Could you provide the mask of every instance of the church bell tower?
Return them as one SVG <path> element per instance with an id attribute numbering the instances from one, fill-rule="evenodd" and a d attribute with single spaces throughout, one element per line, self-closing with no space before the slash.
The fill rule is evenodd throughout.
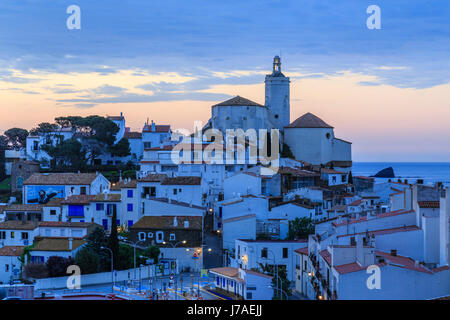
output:
<path id="1" fill-rule="evenodd" d="M 276 128 L 282 131 L 284 127 L 290 124 L 290 81 L 289 77 L 285 77 L 281 70 L 281 58 L 275 55 L 273 63 L 273 73 L 265 76 L 265 104 L 269 110 L 269 117 L 275 128 Z"/>

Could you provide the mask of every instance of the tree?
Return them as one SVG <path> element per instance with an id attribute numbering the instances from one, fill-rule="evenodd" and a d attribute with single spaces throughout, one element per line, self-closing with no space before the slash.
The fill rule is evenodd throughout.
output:
<path id="1" fill-rule="evenodd" d="M 285 268 L 279 268 L 278 271 L 278 279 L 276 276 L 272 278 L 272 286 L 274 289 L 274 293 L 273 300 L 286 299 L 286 295 L 289 297 L 292 293 L 290 286 L 290 282 L 287 278 L 287 272 Z M 283 292 L 279 291 L 281 290 L 276 290 L 275 288 L 281 289 Z"/>
<path id="2" fill-rule="evenodd" d="M 52 133 L 53 133 L 58 130 L 59 126 L 57 124 L 53 124 L 45 122 L 44 123 L 40 123 L 37 127 L 30 130 L 30 135 L 36 136 L 41 135 L 47 136 Z"/>
<path id="3" fill-rule="evenodd" d="M 304 239 L 308 238 L 308 235 L 313 234 L 314 234 L 315 230 L 314 224 L 313 224 L 311 219 L 304 217 L 302 218 L 297 218 L 293 221 L 289 221 L 289 225 L 288 238 L 289 240 L 300 239 Z"/>
<path id="4" fill-rule="evenodd" d="M 47 266 L 43 263 L 29 263 L 25 265 L 24 270 L 24 274 L 26 278 L 30 278 L 39 279 L 48 277 L 48 273 Z"/>
<path id="5" fill-rule="evenodd" d="M 106 271 L 110 270 L 110 255 L 109 251 L 101 248 L 102 247 L 108 247 L 108 239 L 103 228 L 97 227 L 87 238 L 87 242 L 86 246 L 90 249 L 100 258 L 98 263 L 100 271 Z"/>
<path id="6" fill-rule="evenodd" d="M 112 156 L 123 157 L 129 156 L 131 153 L 130 144 L 128 139 L 126 138 L 122 138 L 118 143 L 110 147 L 110 152 Z"/>
<path id="7" fill-rule="evenodd" d="M 94 160 L 112 147 L 115 141 L 115 137 L 119 130 L 119 127 L 111 120 L 97 115 L 93 115 L 84 118 L 77 116 L 61 117 L 54 119 L 58 124 L 64 127 L 71 127 L 77 133 L 76 136 L 80 141 L 82 145 L 83 151 L 88 158 L 89 162 L 93 163 Z"/>
<path id="8" fill-rule="evenodd" d="M 100 258 L 97 252 L 96 252 L 90 247 L 86 246 L 82 248 L 81 248 L 76 255 L 75 260 L 75 264 L 79 266 L 83 274 L 87 274 L 101 272 L 102 270 L 100 264 Z"/>
<path id="9" fill-rule="evenodd" d="M 283 146 L 281 153 L 281 157 L 284 158 L 288 158 L 295 159 L 295 157 L 292 152 L 290 148 L 287 144 L 284 143 Z"/>
<path id="10" fill-rule="evenodd" d="M 5 141 L 1 139 L 0 140 L 0 181 L 2 181 L 5 179 L 6 175 L 6 170 L 5 166 L 6 162 L 5 156 L 6 148 L 6 144 L 4 144 Z M 2 137 L 4 136 L 0 136 L 0 138 Z"/>
<path id="11" fill-rule="evenodd" d="M 46 266 L 48 271 L 49 277 L 54 277 L 67 276 L 67 269 L 69 266 L 74 264 L 74 262 L 72 258 L 67 258 L 59 256 L 50 256 L 46 262 Z"/>
<path id="12" fill-rule="evenodd" d="M 42 149 L 50 155 L 53 159 L 53 169 L 59 166 L 66 167 L 71 167 L 73 171 L 79 170 L 83 170 L 85 167 L 85 153 L 82 149 L 82 144 L 74 138 L 66 140 L 55 146 L 51 145 L 43 145 Z"/>
<path id="13" fill-rule="evenodd" d="M 147 257 L 148 257 L 153 260 L 155 264 L 158 263 L 159 259 L 160 252 L 160 248 L 158 246 L 152 245 L 151 245 L 144 251 L 144 255 Z"/>
<path id="14" fill-rule="evenodd" d="M 29 134 L 27 130 L 20 128 L 11 128 L 5 132 L 5 135 L 8 140 L 8 145 L 14 149 L 16 150 L 20 150 L 21 148 L 25 148 L 26 144 L 26 138 L 27 138 Z"/>
<path id="15" fill-rule="evenodd" d="M 108 240 L 108 248 L 110 248 L 112 252 L 114 258 L 114 262 L 118 265 L 119 261 L 119 241 L 117 235 L 117 211 L 115 205 L 113 208 L 112 220 L 111 227 L 111 231 Z"/>
<path id="16" fill-rule="evenodd" d="M 352 171 L 350 171 L 348 177 L 348 182 L 349 184 L 353 184 L 353 180 Z"/>

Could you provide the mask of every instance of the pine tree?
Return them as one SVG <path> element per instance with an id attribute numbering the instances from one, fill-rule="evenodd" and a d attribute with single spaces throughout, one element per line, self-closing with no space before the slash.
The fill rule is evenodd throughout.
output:
<path id="1" fill-rule="evenodd" d="M 116 206 L 113 206 L 113 212 L 112 217 L 111 230 L 110 235 L 108 239 L 108 246 L 111 250 L 113 254 L 114 261 L 114 265 L 119 265 L 119 260 L 118 262 L 119 254 L 119 243 L 117 231 L 117 213 Z"/>

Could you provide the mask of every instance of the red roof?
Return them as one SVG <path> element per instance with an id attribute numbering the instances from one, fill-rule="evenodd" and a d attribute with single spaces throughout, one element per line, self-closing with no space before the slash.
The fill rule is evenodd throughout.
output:
<path id="1" fill-rule="evenodd" d="M 332 262 L 331 254 L 327 249 L 320 251 L 320 254 L 324 260 L 328 263 L 329 266 L 331 266 Z"/>
<path id="2" fill-rule="evenodd" d="M 303 247 L 305 248 L 302 248 L 294 250 L 294 252 L 305 255 L 308 255 L 308 247 Z"/>
<path id="3" fill-rule="evenodd" d="M 440 202 L 438 201 L 419 201 L 418 204 L 420 208 L 440 208 Z"/>
<path id="4" fill-rule="evenodd" d="M 413 210 L 405 211 L 405 209 L 402 209 L 400 210 L 395 211 L 379 214 L 376 216 L 375 215 L 375 219 L 381 218 L 390 217 L 403 214 L 407 214 L 415 211 Z M 333 226 L 337 227 L 349 224 L 357 223 L 367 221 L 367 216 L 365 216 L 358 219 L 358 220 L 354 218 L 350 219 L 350 221 L 344 220 L 343 222 L 339 223 L 333 223 Z"/>
<path id="5" fill-rule="evenodd" d="M 421 229 L 420 228 L 414 225 L 411 226 L 397 227 L 396 228 L 384 229 L 379 230 L 367 231 L 368 235 L 379 235 L 390 234 L 400 232 L 416 231 Z M 346 234 L 342 235 L 338 235 L 337 238 L 352 236 L 356 235 L 354 234 Z M 361 233 L 355 233 L 358 234 L 366 234 L 366 232 L 359 232 Z"/>
<path id="6" fill-rule="evenodd" d="M 411 259 L 412 258 L 401 256 L 397 256 L 399 255 L 394 256 L 386 252 L 380 251 L 376 251 L 377 256 L 380 256 L 384 258 L 386 262 L 387 262 L 392 265 L 409 269 L 415 271 L 427 273 L 432 274 L 432 271 L 431 271 L 420 263 L 416 263 L 415 260 Z"/>
<path id="7" fill-rule="evenodd" d="M 356 200 L 349 204 L 349 206 L 357 206 L 361 205 L 364 201 L 365 200 L 360 199 L 358 200 Z"/>

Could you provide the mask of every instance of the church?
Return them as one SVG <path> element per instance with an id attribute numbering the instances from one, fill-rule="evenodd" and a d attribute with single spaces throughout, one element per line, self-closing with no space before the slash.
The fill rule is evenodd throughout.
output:
<path id="1" fill-rule="evenodd" d="M 284 148 L 289 148 L 296 160 L 303 161 L 315 165 L 321 165 L 333 168 L 341 168 L 347 171 L 352 167 L 351 148 L 351 142 L 336 138 L 334 134 L 334 128 L 318 117 L 310 113 L 306 113 L 292 122 L 290 120 L 290 78 L 285 76 L 281 70 L 281 60 L 280 56 L 274 56 L 272 74 L 265 75 L 265 101 L 264 105 L 254 102 L 243 97 L 238 96 L 218 104 L 212 106 L 212 115 L 204 129 L 212 128 L 220 130 L 224 135 L 227 129 L 241 129 L 245 131 L 249 129 L 278 129 L 280 133 L 280 145 Z"/>

